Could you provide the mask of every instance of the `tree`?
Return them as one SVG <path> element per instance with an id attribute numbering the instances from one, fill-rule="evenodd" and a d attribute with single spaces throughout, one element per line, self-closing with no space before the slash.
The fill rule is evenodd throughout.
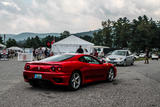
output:
<path id="1" fill-rule="evenodd" d="M 63 39 L 71 35 L 69 31 L 64 31 L 64 32 L 60 34 L 60 36 L 61 34 L 60 39 Z"/>
<path id="2" fill-rule="evenodd" d="M 112 31 L 112 28 L 111 23 L 113 23 L 109 20 L 105 21 L 103 21 L 102 24 L 103 29 L 97 32 L 94 32 L 93 34 L 94 38 L 93 39 L 93 43 L 96 45 L 107 46 L 111 47 L 112 45 L 112 33 L 111 35 Z"/>
<path id="3" fill-rule="evenodd" d="M 132 34 L 131 49 L 134 51 L 139 51 L 143 50 L 144 52 L 145 48 L 149 48 L 158 47 L 158 45 L 154 43 L 157 42 L 157 43 L 160 42 L 156 40 L 158 39 L 157 36 L 158 38 L 157 33 L 157 27 L 155 22 L 151 19 L 150 18 L 150 21 L 148 17 L 144 15 L 143 17 L 141 16 L 138 17 L 138 20 L 134 19 L 133 21 L 132 28 Z"/>
<path id="4" fill-rule="evenodd" d="M 44 38 L 40 41 L 42 41 L 42 46 L 46 47 L 48 41 L 50 43 L 54 40 L 55 40 L 56 37 L 48 35 L 48 36 Z"/>
<path id="5" fill-rule="evenodd" d="M 38 36 L 34 37 L 36 38 L 31 38 L 31 46 L 35 49 L 41 46 L 42 46 L 41 42 Z"/>
<path id="6" fill-rule="evenodd" d="M 103 41 L 104 41 L 102 45 L 105 46 L 113 47 L 112 46 L 112 21 L 109 20 L 109 19 L 106 21 L 102 22 L 102 28 L 103 26 L 102 33 Z"/>
<path id="7" fill-rule="evenodd" d="M 129 46 L 130 41 L 131 37 L 130 38 L 131 34 L 131 25 L 129 20 L 125 17 L 124 18 L 120 18 L 116 21 L 118 22 L 113 22 L 113 38 L 114 44 L 113 44 L 115 48 L 128 48 Z"/>
<path id="8" fill-rule="evenodd" d="M 86 35 L 82 36 L 79 37 L 87 41 L 92 42 L 93 37 Z"/>
<path id="9" fill-rule="evenodd" d="M 31 48 L 32 46 L 30 37 L 29 36 L 25 42 L 25 48 Z"/>
<path id="10" fill-rule="evenodd" d="M 9 38 L 6 43 L 7 48 L 13 46 L 17 46 L 17 43 L 15 39 L 13 39 Z"/>
<path id="11" fill-rule="evenodd" d="M 93 33 L 93 37 L 94 35 L 92 42 L 96 45 L 104 45 L 102 34 L 102 33 L 101 29 L 100 31 L 96 32 Z"/>

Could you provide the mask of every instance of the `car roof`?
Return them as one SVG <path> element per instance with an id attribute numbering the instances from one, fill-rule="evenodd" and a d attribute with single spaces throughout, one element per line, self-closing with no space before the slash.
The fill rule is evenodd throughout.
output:
<path id="1" fill-rule="evenodd" d="M 89 55 L 87 54 L 74 53 L 66 53 L 63 55 L 73 55 L 80 56 Z"/>

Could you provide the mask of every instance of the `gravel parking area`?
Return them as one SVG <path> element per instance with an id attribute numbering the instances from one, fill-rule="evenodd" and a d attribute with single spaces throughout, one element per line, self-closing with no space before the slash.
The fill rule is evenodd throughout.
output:
<path id="1" fill-rule="evenodd" d="M 160 107 L 160 61 L 150 61 L 150 64 L 145 64 L 141 61 L 137 62 L 132 66 L 122 67 L 117 67 L 118 71 L 118 75 L 115 81 L 111 83 L 101 82 L 89 84 L 84 86 L 77 91 L 68 91 L 65 87 L 61 87 L 39 88 L 33 88 L 28 84 L 23 81 L 23 77 L 22 75 L 23 69 L 25 62 L 18 62 L 13 59 L 8 61 L 0 61 L 0 107 Z"/>

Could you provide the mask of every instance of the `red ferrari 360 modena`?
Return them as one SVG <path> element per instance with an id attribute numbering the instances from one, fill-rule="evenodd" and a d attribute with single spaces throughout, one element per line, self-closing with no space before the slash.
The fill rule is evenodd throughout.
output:
<path id="1" fill-rule="evenodd" d="M 25 82 L 29 82 L 33 87 L 38 85 L 39 81 L 45 81 L 45 80 L 49 81 L 55 85 L 59 85 L 68 86 L 70 89 L 75 90 L 79 89 L 81 85 L 92 82 L 106 80 L 111 82 L 112 81 L 113 81 L 117 74 L 117 70 L 114 65 L 113 65 L 109 63 L 103 63 L 94 57 L 89 55 L 81 54 L 65 54 L 61 55 L 57 55 L 38 61 L 29 62 L 25 64 L 24 70 L 23 74 Z"/>

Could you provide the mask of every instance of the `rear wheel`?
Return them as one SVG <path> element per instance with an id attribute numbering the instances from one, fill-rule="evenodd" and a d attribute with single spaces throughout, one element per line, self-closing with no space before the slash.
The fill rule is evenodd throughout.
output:
<path id="1" fill-rule="evenodd" d="M 73 74 L 72 74 L 70 79 L 69 88 L 72 90 L 78 90 L 80 88 L 81 84 L 81 76 L 79 72 L 73 72 Z"/>
<path id="2" fill-rule="evenodd" d="M 112 68 L 110 68 L 108 72 L 107 79 L 108 82 L 112 82 L 113 81 L 115 76 L 114 69 Z"/>
<path id="3" fill-rule="evenodd" d="M 29 81 L 29 84 L 33 87 L 38 87 L 40 85 L 35 81 Z"/>

